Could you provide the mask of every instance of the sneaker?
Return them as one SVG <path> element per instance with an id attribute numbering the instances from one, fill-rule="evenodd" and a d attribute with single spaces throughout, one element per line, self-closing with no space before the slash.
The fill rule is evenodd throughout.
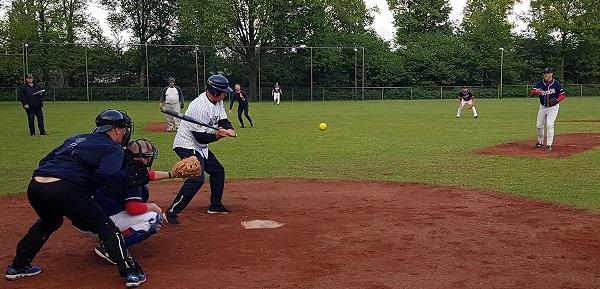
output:
<path id="1" fill-rule="evenodd" d="M 32 276 L 39 274 L 43 270 L 38 266 L 34 266 L 28 265 L 20 267 L 16 267 L 11 265 L 7 268 L 5 276 L 6 280 L 10 281 Z"/>
<path id="2" fill-rule="evenodd" d="M 214 205 L 210 205 L 207 211 L 208 214 L 227 214 L 231 212 L 230 210 L 225 207 L 221 204 L 212 204 Z"/>
<path id="3" fill-rule="evenodd" d="M 456 116 L 456 118 L 460 118 L 460 116 Z"/>
<path id="4" fill-rule="evenodd" d="M 165 221 L 169 224 L 177 225 L 182 223 L 178 220 L 178 216 L 176 215 L 171 215 L 164 213 L 163 214 L 163 220 L 167 220 Z"/>
<path id="5" fill-rule="evenodd" d="M 546 152 L 552 152 L 552 146 L 548 145 L 546 148 Z"/>
<path id="6" fill-rule="evenodd" d="M 253 128 L 254 127 L 253 123 L 250 123 L 250 127 Z"/>
<path id="7" fill-rule="evenodd" d="M 477 117 L 479 116 L 474 116 L 475 119 L 479 118 Z"/>
<path id="8" fill-rule="evenodd" d="M 141 286 L 142 283 L 146 281 L 146 277 L 145 273 L 141 272 L 131 272 L 126 275 L 126 282 L 125 284 L 127 288 L 135 288 Z"/>
<path id="9" fill-rule="evenodd" d="M 239 127 L 244 128 L 245 128 L 245 126 L 243 124 Z"/>
<path id="10" fill-rule="evenodd" d="M 540 143 L 536 143 L 536 144 L 532 146 L 532 148 L 537 149 L 544 147 L 542 146 L 544 145 Z"/>
<path id="11" fill-rule="evenodd" d="M 95 247 L 94 252 L 100 257 L 105 260 L 109 263 L 113 265 L 116 265 L 116 263 L 110 259 L 109 255 L 106 251 L 106 250 L 102 242 Z"/>

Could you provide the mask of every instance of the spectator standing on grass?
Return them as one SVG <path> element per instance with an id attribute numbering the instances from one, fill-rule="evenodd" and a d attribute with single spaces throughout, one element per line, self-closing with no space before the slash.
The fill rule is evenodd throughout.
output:
<path id="1" fill-rule="evenodd" d="M 25 83 L 20 87 L 19 94 L 19 99 L 26 113 L 28 122 L 29 132 L 31 136 L 35 136 L 35 131 L 34 118 L 37 118 L 38 127 L 39 129 L 40 135 L 46 135 L 44 124 L 43 109 L 43 95 L 44 91 L 36 84 L 34 84 L 32 74 L 27 74 L 25 79 Z"/>

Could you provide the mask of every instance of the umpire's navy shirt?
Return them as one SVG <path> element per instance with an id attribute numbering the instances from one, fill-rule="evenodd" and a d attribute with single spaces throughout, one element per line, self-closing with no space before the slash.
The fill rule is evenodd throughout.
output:
<path id="1" fill-rule="evenodd" d="M 536 83 L 535 88 L 540 89 L 543 93 L 539 95 L 540 103 L 541 105 L 546 107 L 551 106 L 546 102 L 552 99 L 557 99 L 561 94 L 565 93 L 564 89 L 558 80 L 553 79 L 553 81 L 549 84 L 542 80 Z"/>
<path id="2" fill-rule="evenodd" d="M 33 172 L 33 176 L 54 177 L 77 184 L 86 188 L 86 194 L 93 194 L 96 188 L 105 181 L 107 177 L 115 174 L 121 171 L 124 155 L 124 150 L 120 145 L 116 143 L 105 133 L 90 133 L 74 136 L 69 138 L 60 146 L 55 149 L 39 162 L 39 167 Z"/>

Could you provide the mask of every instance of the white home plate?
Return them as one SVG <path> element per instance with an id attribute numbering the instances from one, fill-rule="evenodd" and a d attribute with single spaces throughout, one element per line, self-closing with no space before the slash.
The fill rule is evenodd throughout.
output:
<path id="1" fill-rule="evenodd" d="M 247 221 L 241 222 L 242 226 L 246 229 L 262 229 L 277 228 L 285 225 L 285 224 L 270 220 L 254 220 L 250 221 Z"/>

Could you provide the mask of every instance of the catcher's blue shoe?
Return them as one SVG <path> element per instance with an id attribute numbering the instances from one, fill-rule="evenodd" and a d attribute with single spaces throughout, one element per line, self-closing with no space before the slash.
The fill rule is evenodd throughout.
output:
<path id="1" fill-rule="evenodd" d="M 133 272 L 126 275 L 126 287 L 129 288 L 134 288 L 139 287 L 142 283 L 146 281 L 146 277 L 145 273 L 141 272 Z"/>
<path id="2" fill-rule="evenodd" d="M 7 270 L 6 271 L 5 278 L 8 280 L 15 280 L 36 275 L 40 273 L 41 273 L 42 269 L 38 266 L 34 266 L 26 265 L 28 266 L 16 267 L 12 266 L 8 266 Z"/>

